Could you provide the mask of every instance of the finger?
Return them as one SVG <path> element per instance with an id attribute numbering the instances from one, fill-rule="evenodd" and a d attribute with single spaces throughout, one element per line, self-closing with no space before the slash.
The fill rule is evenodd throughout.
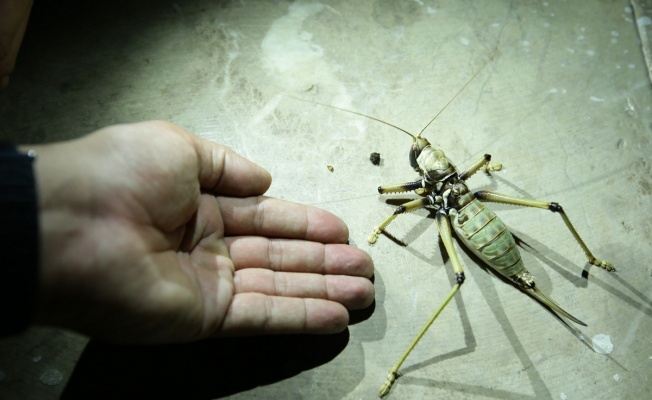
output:
<path id="1" fill-rule="evenodd" d="M 234 278 L 235 293 L 259 293 L 274 296 L 321 299 L 333 301 L 341 304 L 350 310 L 365 308 L 370 305 L 374 298 L 374 287 L 370 280 L 362 277 L 355 277 L 340 275 L 325 275 L 306 273 L 293 273 L 275 272 L 265 269 L 245 269 L 236 272 Z"/>
<path id="2" fill-rule="evenodd" d="M 257 268 L 263 268 L 279 272 L 303 272 L 323 274 L 335 274 L 355 276 L 370 278 L 375 270 L 371 257 L 365 252 L 352 246 L 341 244 L 324 244 L 315 242 L 283 239 L 270 239 L 265 237 L 251 236 L 243 237 L 231 237 L 226 239 L 227 247 L 236 269 Z"/>
<path id="3" fill-rule="evenodd" d="M 341 332 L 347 327 L 349 318 L 347 308 L 336 302 L 317 299 L 308 299 L 268 296 L 259 293 L 241 293 L 234 297 L 220 330 L 221 334 L 231 335 L 258 334 L 316 333 L 324 334 Z"/>
<path id="4" fill-rule="evenodd" d="M 229 148 L 209 141 L 195 135 L 190 134 L 194 143 L 199 162 L 199 179 L 202 189 L 210 191 L 215 194 L 243 197 L 260 195 L 266 192 L 271 184 L 271 176 L 268 171 Z"/>
<path id="5" fill-rule="evenodd" d="M 242 199 L 225 197 L 219 197 L 218 202 L 224 222 L 226 236 L 254 235 L 281 238 L 290 238 L 314 241 L 325 243 L 345 243 L 348 239 L 348 229 L 345 223 L 333 214 L 317 208 L 296 203 L 262 196 Z"/>

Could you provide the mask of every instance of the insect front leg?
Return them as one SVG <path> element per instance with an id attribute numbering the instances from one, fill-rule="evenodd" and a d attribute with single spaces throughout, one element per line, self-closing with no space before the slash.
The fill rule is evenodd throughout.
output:
<path id="1" fill-rule="evenodd" d="M 448 215 L 442 210 L 437 213 L 436 218 L 436 222 L 440 236 L 453 266 L 456 278 L 456 282 L 447 296 L 439 307 L 435 311 L 430 318 L 398 360 L 395 363 L 390 370 L 385 381 L 379 391 L 379 396 L 382 397 L 388 394 L 394 382 L 398 377 L 398 371 L 411 352 L 433 323 L 454 296 L 459 290 L 465 279 L 464 272 L 458 254 L 453 245 L 451 226 Z"/>
<path id="2" fill-rule="evenodd" d="M 540 201 L 524 199 L 503 194 L 491 191 L 479 191 L 474 193 L 475 197 L 482 201 L 492 202 L 515 205 L 538 208 L 547 209 L 553 212 L 559 213 L 567 227 L 586 255 L 590 264 L 606 269 L 608 271 L 616 271 L 612 264 L 606 261 L 596 258 L 589 249 L 576 230 L 560 204 L 553 202 Z"/>
<path id="3" fill-rule="evenodd" d="M 502 169 L 502 164 L 498 163 L 489 165 L 489 163 L 491 160 L 491 154 L 485 154 L 482 158 L 477 161 L 465 171 L 459 175 L 460 179 L 464 181 L 469 178 L 478 171 L 482 169 L 484 173 L 490 174 L 491 171 L 498 171 Z"/>
<path id="4" fill-rule="evenodd" d="M 370 244 L 374 244 L 377 240 L 379 234 L 383 232 L 388 225 L 400 214 L 413 211 L 424 207 L 433 204 L 432 199 L 428 197 L 424 197 L 424 198 L 413 200 L 406 203 L 397 207 L 392 215 L 391 215 L 375 228 L 371 235 L 369 236 L 368 241 Z"/>
<path id="5" fill-rule="evenodd" d="M 416 181 L 403 183 L 396 185 L 386 185 L 377 187 L 380 194 L 397 193 L 411 191 L 415 190 L 424 189 L 425 187 L 423 179 L 421 179 Z"/>

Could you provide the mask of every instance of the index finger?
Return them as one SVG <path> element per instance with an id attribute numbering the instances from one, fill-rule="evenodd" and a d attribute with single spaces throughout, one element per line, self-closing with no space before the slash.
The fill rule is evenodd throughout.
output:
<path id="1" fill-rule="evenodd" d="M 345 243 L 348 239 L 349 233 L 348 228 L 342 220 L 330 212 L 317 208 L 288 201 L 263 196 L 243 198 L 220 197 L 217 200 L 223 220 L 226 236 L 261 236 L 275 238 L 299 239 L 324 243 Z"/>

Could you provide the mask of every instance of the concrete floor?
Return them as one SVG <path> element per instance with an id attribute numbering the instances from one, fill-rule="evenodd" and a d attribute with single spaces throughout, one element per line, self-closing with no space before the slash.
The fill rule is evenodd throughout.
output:
<path id="1" fill-rule="evenodd" d="M 610 260 L 619 271 L 612 275 L 588 264 L 559 217 L 545 211 L 490 205 L 523 242 L 522 257 L 541 289 L 589 325 L 567 327 L 537 303 L 482 269 L 469 253 L 461 251 L 468 281 L 406 362 L 389 398 L 473 398 L 635 399 L 652 397 L 652 174 L 652 90 L 635 21 L 650 22 L 645 13 L 634 15 L 629 1 L 389 1 L 128 1 L 77 2 L 69 0 L 37 4 L 9 90 L 0 94 L 0 137 L 22 143 L 53 141 L 77 137 L 109 124 L 150 119 L 167 119 L 232 148 L 269 169 L 275 179 L 269 195 L 323 207 L 342 217 L 350 227 L 352 243 L 369 252 L 375 260 L 377 297 L 373 314 L 340 335 L 240 339 L 148 348 L 105 346 L 72 333 L 37 327 L 19 337 L 0 340 L 0 399 L 121 398 L 144 397 L 203 399 L 231 395 L 233 399 L 263 398 L 372 399 L 392 364 L 451 287 L 452 269 L 439 244 L 432 217 L 426 209 L 401 217 L 389 231 L 408 244 L 405 248 L 382 236 L 373 248 L 365 241 L 373 226 L 391 213 L 396 202 L 376 194 L 377 185 L 402 182 L 415 178 L 406 155 L 411 142 L 404 134 L 368 119 L 286 97 L 282 93 L 371 114 L 417 134 L 491 57 L 495 57 L 430 126 L 424 134 L 462 168 L 487 152 L 506 167 L 492 179 L 478 175 L 469 184 L 522 196 L 561 203 L 596 256 Z M 609 335 L 614 350 L 607 356 L 591 350 L 591 340 L 598 334 Z M 370 152 L 382 154 L 380 167 L 369 163 Z"/>

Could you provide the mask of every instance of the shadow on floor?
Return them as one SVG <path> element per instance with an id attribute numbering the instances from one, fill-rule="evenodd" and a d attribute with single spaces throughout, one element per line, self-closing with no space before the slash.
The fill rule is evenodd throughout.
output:
<path id="1" fill-rule="evenodd" d="M 224 338 L 180 345 L 150 346 L 124 346 L 110 345 L 91 341 L 83 353 L 61 398 L 65 400 L 79 399 L 156 398 L 210 399 L 225 396 L 282 380 L 324 364 L 336 357 L 349 343 L 349 330 L 339 334 L 331 335 L 295 335 L 239 338 Z"/>

